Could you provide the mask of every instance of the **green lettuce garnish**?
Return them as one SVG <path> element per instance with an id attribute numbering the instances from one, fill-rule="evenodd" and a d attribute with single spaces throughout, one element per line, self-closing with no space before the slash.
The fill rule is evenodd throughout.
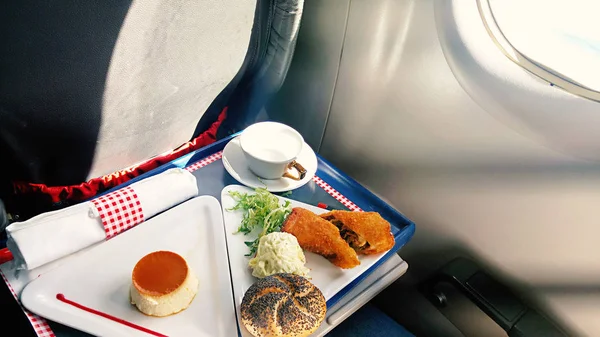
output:
<path id="1" fill-rule="evenodd" d="M 246 236 L 256 228 L 263 228 L 258 237 L 252 241 L 246 241 L 245 244 L 249 247 L 250 251 L 246 256 L 250 256 L 254 255 L 258 247 L 259 239 L 263 236 L 280 230 L 283 223 L 287 217 L 291 212 L 292 208 L 288 200 L 280 204 L 279 198 L 264 188 L 256 188 L 254 194 L 242 193 L 235 191 L 229 191 L 229 195 L 235 199 L 236 203 L 229 211 L 238 210 L 244 210 L 243 219 L 236 233 L 242 233 Z"/>

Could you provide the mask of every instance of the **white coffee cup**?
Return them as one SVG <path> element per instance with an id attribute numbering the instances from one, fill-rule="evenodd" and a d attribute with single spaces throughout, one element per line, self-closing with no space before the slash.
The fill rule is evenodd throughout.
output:
<path id="1" fill-rule="evenodd" d="M 304 141 L 302 136 L 294 129 L 284 124 L 275 122 L 260 122 L 247 127 L 242 133 L 240 137 L 240 145 L 244 153 L 250 170 L 259 177 L 265 179 L 279 179 L 283 177 L 296 180 L 300 180 L 304 178 L 306 171 L 296 160 L 303 147 Z M 297 170 L 298 174 L 294 175 L 289 172 L 292 168 Z"/>

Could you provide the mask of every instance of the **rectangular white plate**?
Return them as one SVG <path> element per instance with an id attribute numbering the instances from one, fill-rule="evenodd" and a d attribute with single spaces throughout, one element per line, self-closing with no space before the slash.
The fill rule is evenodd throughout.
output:
<path id="1" fill-rule="evenodd" d="M 21 295 L 22 304 L 32 312 L 52 320 L 95 335 L 106 336 L 151 336 L 145 333 L 81 310 L 57 300 L 55 294 L 62 293 L 68 299 L 168 336 L 237 336 L 236 321 L 228 264 L 221 206 L 215 198 L 208 196 L 201 196 L 183 203 L 96 247 L 67 263 L 41 276 L 26 286 Z M 144 316 L 129 303 L 129 291 L 133 267 L 144 255 L 158 250 L 170 250 L 183 256 L 199 280 L 199 290 L 191 305 L 185 310 L 175 315 L 159 318 Z"/>
<path id="2" fill-rule="evenodd" d="M 235 206 L 235 201 L 229 194 L 230 190 L 245 193 L 253 193 L 252 189 L 238 185 L 228 185 L 222 191 L 221 197 L 229 258 L 233 284 L 234 298 L 240 330 L 243 336 L 251 336 L 241 322 L 239 309 L 244 293 L 257 279 L 252 276 L 251 270 L 248 266 L 249 257 L 244 256 L 250 251 L 244 242 L 253 240 L 257 237 L 253 233 L 246 235 L 239 233 L 235 234 L 242 220 L 243 211 L 230 211 L 226 210 Z M 319 255 L 305 251 L 306 265 L 310 270 L 311 282 L 319 288 L 327 300 L 331 299 L 334 295 L 367 270 L 386 254 L 384 253 L 367 256 L 359 255 L 360 265 L 354 268 L 345 270 L 337 267 Z M 317 214 L 327 212 L 327 210 L 290 199 L 280 197 L 281 201 L 289 200 L 292 206 L 305 208 Z"/>

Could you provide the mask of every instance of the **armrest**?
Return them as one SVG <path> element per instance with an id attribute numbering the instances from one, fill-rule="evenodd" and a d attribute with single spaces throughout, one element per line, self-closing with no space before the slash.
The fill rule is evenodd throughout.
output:
<path id="1" fill-rule="evenodd" d="M 494 279 L 482 270 L 473 262 L 464 258 L 457 258 L 440 269 L 432 278 L 425 282 L 421 289 L 427 298 L 436 305 L 442 307 L 448 305 L 446 297 L 441 289 L 437 285 L 441 282 L 446 282 L 451 284 L 465 295 L 512 337 L 532 337 L 536 336 L 555 337 L 568 336 L 550 321 L 534 310 L 530 308 L 511 292 L 509 288 Z"/>

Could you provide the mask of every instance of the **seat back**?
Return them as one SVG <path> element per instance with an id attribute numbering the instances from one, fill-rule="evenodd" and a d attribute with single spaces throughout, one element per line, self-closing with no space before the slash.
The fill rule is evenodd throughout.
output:
<path id="1" fill-rule="evenodd" d="M 56 2 L 30 5 L 26 2 L 6 2 L 1 5 L 0 23 L 4 44 L 0 64 L 0 86 L 1 130 L 3 147 L 2 160 L 10 166 L 20 163 L 14 178 L 52 185 L 75 184 L 131 165 L 172 149 L 190 139 L 200 118 L 215 98 L 229 83 L 239 70 L 247 53 L 257 0 L 187 1 L 150 0 L 141 2 L 121 1 L 104 1 L 76 3 Z"/>
<path id="2" fill-rule="evenodd" d="M 292 57 L 303 4 L 303 0 L 219 0 L 178 1 L 152 0 L 140 2 L 113 0 L 81 3 L 54 2 L 31 5 L 25 2 L 3 2 L 0 6 L 0 34 L 3 39 L 0 67 L 0 159 L 8 173 L 0 179 L 0 198 L 11 192 L 11 182 L 22 181 L 51 186 L 74 185 L 130 166 L 171 150 L 207 130 L 225 106 L 229 106 L 226 127 L 218 133 L 222 136 L 238 130 L 255 119 L 265 103 L 282 84 Z"/>

